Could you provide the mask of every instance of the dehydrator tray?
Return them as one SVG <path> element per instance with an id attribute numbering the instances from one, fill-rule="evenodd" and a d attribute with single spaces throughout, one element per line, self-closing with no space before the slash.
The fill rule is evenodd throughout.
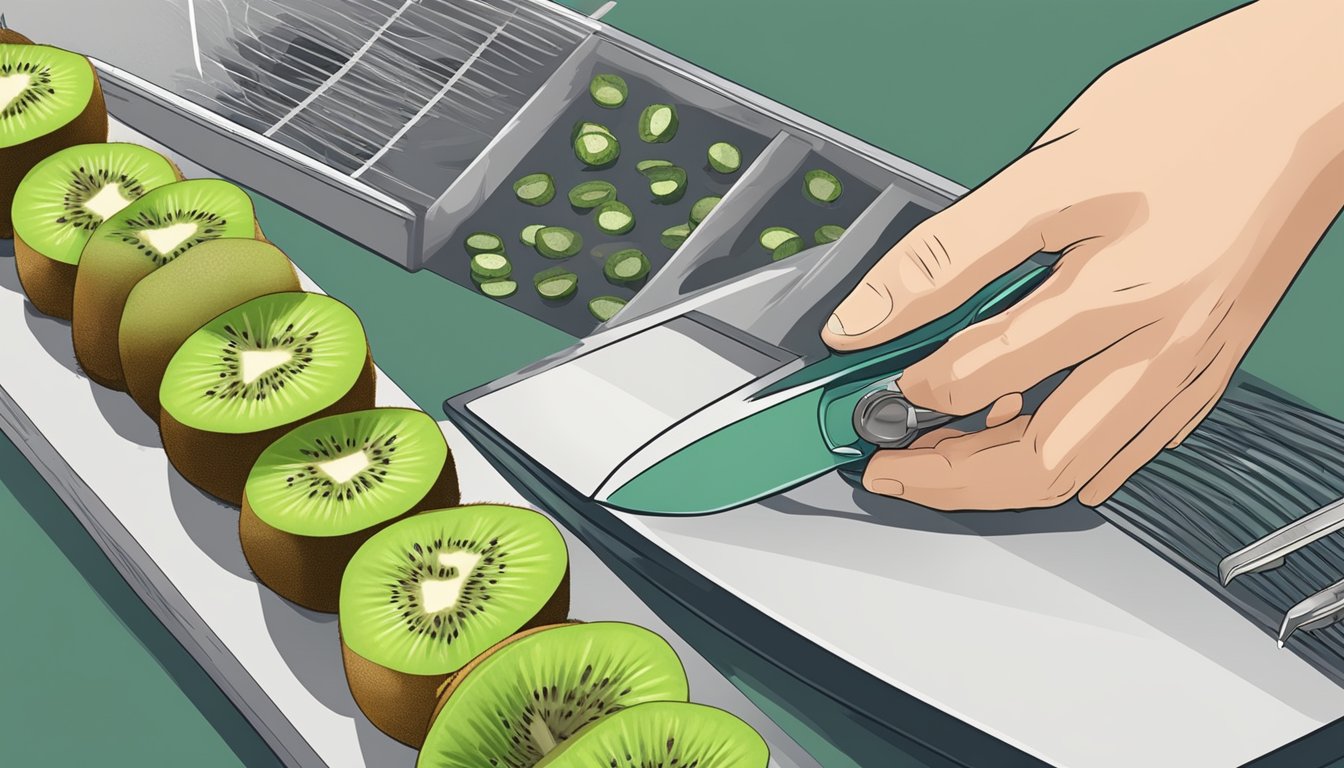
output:
<path id="1" fill-rule="evenodd" d="M 4 339 L 6 363 L 0 367 L 0 427 L 57 493 L 135 591 L 233 702 L 285 765 L 300 768 L 412 768 L 417 753 L 376 730 L 358 710 L 346 686 L 335 615 L 315 613 L 289 603 L 255 581 L 239 547 L 236 510 L 211 499 L 180 478 L 163 455 L 156 426 L 127 395 L 94 385 L 78 369 L 71 345 L 69 324 L 40 314 L 23 298 L 9 241 L 0 241 L 0 338 Z M 565 529 L 571 564 L 573 617 L 630 621 L 662 634 L 677 651 L 687 669 L 694 699 L 735 712 L 762 732 L 771 748 L 773 768 L 817 768 L 818 764 L 632 592 L 591 549 Z M 459 470 L 464 499 L 528 505 L 457 429 L 441 423 Z M 376 384 L 379 406 L 417 407 L 381 370 Z M 113 124 L 113 141 L 131 141 L 167 151 L 153 140 Z M 174 156 L 189 178 L 205 173 L 190 160 Z M 321 288 L 303 276 L 303 289 L 319 292 Z"/>

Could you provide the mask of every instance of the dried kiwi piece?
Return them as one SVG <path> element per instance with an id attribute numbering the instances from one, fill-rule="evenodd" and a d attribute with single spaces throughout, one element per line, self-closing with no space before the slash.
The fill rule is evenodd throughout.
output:
<path id="1" fill-rule="evenodd" d="M 681 246 L 689 236 L 692 228 L 690 224 L 679 224 L 666 229 L 661 233 L 660 238 L 661 243 L 666 247 L 670 249 L 675 250 Z"/>
<path id="2" fill-rule="evenodd" d="M 642 279 L 648 275 L 651 268 L 650 262 L 646 255 L 638 249 L 628 248 L 613 252 L 605 261 L 603 269 L 605 277 L 612 282 L 620 284 L 635 282 Z"/>
<path id="3" fill-rule="evenodd" d="M 617 198 L 617 191 L 614 185 L 605 181 L 598 180 L 579 183 L 568 192 L 568 200 L 572 206 L 582 209 L 591 209 Z"/>
<path id="4" fill-rule="evenodd" d="M 779 261 L 799 253 L 807 247 L 806 241 L 800 237 L 791 237 L 779 244 L 772 252 L 772 260 Z"/>
<path id="5" fill-rule="evenodd" d="M 690 213 L 690 222 L 695 225 L 701 223 L 718 204 L 722 198 L 718 196 L 708 196 L 698 199 L 692 206 Z"/>
<path id="6" fill-rule="evenodd" d="M 665 640 L 645 628 L 618 622 L 593 622 L 545 627 L 522 633 L 486 651 L 452 679 L 444 691 L 418 759 L 417 768 L 479 768 L 483 766 L 534 766 L 585 726 L 629 707 L 657 701 L 686 702 L 688 695 L 686 676 L 679 658 Z"/>
<path id="7" fill-rule="evenodd" d="M 522 177 L 514 183 L 513 189 L 518 200 L 529 205 L 540 206 L 547 204 L 554 198 L 556 189 L 554 181 L 549 173 L 534 173 Z"/>
<path id="8" fill-rule="evenodd" d="M 667 204 L 678 202 L 684 195 L 687 187 L 688 177 L 687 172 L 681 167 L 669 164 L 664 166 L 660 164 L 644 168 L 641 172 L 650 182 L 650 191 L 656 203 Z"/>
<path id="9" fill-rule="evenodd" d="M 656 103 L 645 108 L 640 116 L 638 130 L 641 140 L 647 143 L 665 143 L 672 140 L 676 135 L 679 125 L 679 119 L 675 106 L 668 104 Z"/>
<path id="10" fill-rule="evenodd" d="M 737 146 L 727 142 L 717 142 L 710 145 L 707 151 L 708 161 L 711 168 L 720 173 L 733 173 L 740 169 L 742 160 L 741 153 Z"/>
<path id="11" fill-rule="evenodd" d="M 766 227 L 767 228 L 761 232 L 758 239 L 761 245 L 768 250 L 773 251 L 777 248 L 784 242 L 792 238 L 800 237 L 797 233 L 788 228 L 779 226 Z"/>
<path id="12" fill-rule="evenodd" d="M 814 242 L 819 245 L 836 241 L 845 233 L 846 229 L 840 226 L 827 224 L 820 227 L 814 232 Z"/>
<path id="13" fill-rule="evenodd" d="M 325 295 L 301 292 L 283 292 L 257 297 L 217 316 L 187 338 L 169 361 L 160 389 L 160 433 L 169 462 L 193 485 L 235 506 L 240 505 L 246 479 L 260 452 L 295 426 L 320 417 L 374 407 L 374 368 L 363 326 L 351 308 Z"/>
<path id="14" fill-rule="evenodd" d="M 135 402 L 157 422 L 161 413 L 159 394 L 164 372 L 176 351 L 191 334 L 217 315 L 248 300 L 271 293 L 301 290 L 299 279 L 287 256 L 272 244 L 247 238 L 227 238 L 204 242 L 139 281 L 128 295 L 118 331 L 118 351 L 128 390 Z"/>
<path id="15" fill-rule="evenodd" d="M 17 187 L 12 205 L 15 246 L 15 264 L 25 293 L 40 312 L 65 319 L 71 319 L 77 264 L 90 235 L 102 222 L 152 190 L 181 179 L 180 172 L 172 162 L 153 150 L 130 143 L 79 144 L 56 152 L 33 166 Z"/>
<path id="16" fill-rule="evenodd" d="M 478 282 L 483 282 L 496 279 L 507 278 L 512 272 L 512 266 L 507 257 L 499 253 L 480 253 L 471 258 L 470 270 L 474 279 Z"/>
<path id="17" fill-rule="evenodd" d="M 621 235 L 629 232 L 635 227 L 635 217 L 630 207 L 620 201 L 612 200 L 597 207 L 594 216 L 597 227 L 604 233 L 612 235 Z"/>
<path id="18" fill-rule="evenodd" d="M 644 173 L 652 168 L 663 167 L 670 167 L 675 165 L 671 161 L 662 159 L 648 159 L 638 162 L 635 167 L 637 171 L 648 176 Z"/>
<path id="19" fill-rule="evenodd" d="M 520 232 L 520 241 L 524 244 L 530 247 L 535 247 L 536 241 L 536 234 L 547 225 L 540 224 L 531 224 L 523 228 Z"/>
<path id="20" fill-rule="evenodd" d="M 472 255 L 483 253 L 504 253 L 505 249 L 503 239 L 498 235 L 492 232 L 478 231 L 470 234 L 464 240 L 464 246 L 468 253 Z"/>
<path id="21" fill-rule="evenodd" d="M 806 196 L 815 202 L 828 204 L 836 201 L 842 194 L 843 186 L 839 179 L 828 171 L 817 169 L 808 171 L 804 174 L 804 191 Z"/>
<path id="22" fill-rule="evenodd" d="M 592 316 L 601 322 L 607 322 L 622 310 L 626 305 L 626 300 L 616 296 L 605 295 L 592 298 L 588 303 L 588 308 Z"/>
<path id="23" fill-rule="evenodd" d="M 587 166 L 598 168 L 607 167 L 616 161 L 620 154 L 620 145 L 615 136 L 607 132 L 591 130 L 580 134 L 572 141 L 576 157 Z"/>
<path id="24" fill-rule="evenodd" d="M 243 553 L 256 577 L 283 597 L 309 609 L 333 613 L 338 609 L 342 572 L 357 549 L 374 534 L 395 521 L 424 510 L 456 505 L 460 499 L 455 465 L 440 428 L 432 417 L 416 409 L 385 407 L 335 415 L 308 422 L 286 433 L 263 451 L 248 476 L 243 497 L 239 528 Z"/>
<path id="25" fill-rule="evenodd" d="M 583 247 L 583 240 L 580 234 L 568 228 L 559 226 L 549 226 L 541 228 L 536 234 L 536 249 L 541 255 L 551 259 L 562 259 L 571 257 L 578 253 Z"/>
<path id="26" fill-rule="evenodd" d="M 576 292 L 579 278 L 574 272 L 561 267 L 557 267 L 540 272 L 534 276 L 534 286 L 537 292 L 543 299 L 556 300 L 567 298 Z"/>
<path id="27" fill-rule="evenodd" d="M 682 702 L 648 702 L 623 709 L 587 726 L 560 744 L 537 764 L 537 768 L 590 768 L 594 766 L 610 766 L 616 768 L 648 768 L 652 766 L 682 766 L 698 768 L 767 768 L 770 756 L 768 746 L 758 732 L 735 716 L 718 708 Z"/>
<path id="28" fill-rule="evenodd" d="M 89 60 L 81 55 L 50 46 L 35 45 L 20 37 L 0 46 L 0 239 L 12 236 L 11 211 L 14 194 L 21 180 L 34 165 L 60 150 L 75 145 L 107 141 L 108 115 L 99 79 Z"/>
<path id="29" fill-rule="evenodd" d="M 261 234 L 256 222 L 251 199 L 241 188 L 219 179 L 194 179 L 167 184 L 151 191 L 103 222 L 92 234 L 81 255 L 75 283 L 72 326 L 74 350 L 80 365 L 91 380 L 110 388 L 125 389 L 118 344 L 118 330 L 127 296 L 140 280 L 202 242 L 222 238 L 259 238 Z"/>
<path id="30" fill-rule="evenodd" d="M 492 298 L 499 299 L 510 297 L 516 293 L 518 287 L 517 282 L 511 279 L 494 279 L 485 281 L 479 283 L 480 289 L 482 293 Z"/>
<path id="31" fill-rule="evenodd" d="M 607 73 L 602 73 L 594 76 L 590 83 L 589 90 L 593 101 L 600 107 L 611 109 L 618 108 L 624 104 L 628 96 L 628 87 L 626 81 L 618 75 Z"/>
<path id="32" fill-rule="evenodd" d="M 520 630 L 563 621 L 569 611 L 569 558 L 562 534 L 547 517 L 531 510 L 499 505 L 476 505 L 424 512 L 399 521 L 374 534 L 352 556 L 341 580 L 339 618 L 344 664 L 351 690 L 359 707 L 380 730 L 410 746 L 419 746 L 425 737 L 442 683 L 477 657 Z"/>

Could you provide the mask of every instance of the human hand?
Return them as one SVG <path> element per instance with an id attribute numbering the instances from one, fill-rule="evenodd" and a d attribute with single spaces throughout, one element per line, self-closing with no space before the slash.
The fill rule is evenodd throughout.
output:
<path id="1" fill-rule="evenodd" d="M 900 389 L 914 404 L 953 414 L 970 414 L 993 404 L 986 430 L 970 434 L 933 432 L 908 449 L 878 452 L 870 461 L 863 482 L 869 490 L 941 509 L 1003 509 L 1053 506 L 1077 495 L 1084 504 L 1098 505 L 1162 448 L 1176 446 L 1211 410 L 1257 334 L 1344 202 L 1344 51 L 1332 37 L 1344 26 L 1344 3 L 1261 1 L 1187 32 L 1116 66 L 1093 83 L 1023 156 L 976 190 L 919 226 L 888 252 L 835 311 L 821 337 L 836 350 L 855 350 L 888 341 L 952 310 L 988 282 L 1040 250 L 1063 253 L 1048 281 L 1017 305 L 961 332 L 901 376 Z M 1059 371 L 1071 372 L 1033 415 L 1023 415 L 1020 393 Z"/>

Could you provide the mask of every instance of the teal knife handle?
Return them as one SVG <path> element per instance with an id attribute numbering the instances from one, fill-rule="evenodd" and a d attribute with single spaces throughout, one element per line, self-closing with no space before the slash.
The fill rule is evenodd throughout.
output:
<path id="1" fill-rule="evenodd" d="M 997 314 L 1012 306 L 1041 284 L 1051 272 L 1050 267 L 1033 262 L 1026 262 L 987 285 L 954 311 L 890 342 L 871 349 L 853 353 L 836 353 L 827 359 L 850 363 L 824 388 L 820 405 L 821 429 L 831 449 L 862 455 L 870 453 L 873 447 L 860 439 L 853 429 L 852 416 L 854 407 L 862 396 L 873 390 L 883 388 L 909 366 L 931 353 L 955 334 L 974 323 Z"/>

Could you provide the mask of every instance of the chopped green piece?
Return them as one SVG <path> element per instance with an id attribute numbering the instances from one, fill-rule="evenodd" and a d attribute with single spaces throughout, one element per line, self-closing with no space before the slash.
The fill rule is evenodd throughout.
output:
<path id="1" fill-rule="evenodd" d="M 568 199 L 571 205 L 578 208 L 591 209 L 609 201 L 615 200 L 617 196 L 617 190 L 610 182 L 600 181 L 594 181 L 582 182 L 571 189 L 568 194 Z"/>
<path id="2" fill-rule="evenodd" d="M 626 283 L 638 281 L 648 275 L 651 268 L 649 260 L 641 250 L 631 248 L 618 251 L 609 256 L 604 265 L 604 274 L 608 280 L 617 283 Z"/>
<path id="3" fill-rule="evenodd" d="M 833 202 L 841 196 L 843 188 L 838 178 L 829 172 L 822 170 L 813 170 L 806 172 L 804 179 L 804 190 L 806 195 L 816 202 L 827 203 Z"/>
<path id="4" fill-rule="evenodd" d="M 514 183 L 513 188 L 518 199 L 525 203 L 536 206 L 544 205 L 552 200 L 555 195 L 555 186 L 553 178 L 547 173 L 537 173 L 524 176 Z"/>
<path id="5" fill-rule="evenodd" d="M 474 232 L 465 239 L 466 250 L 472 255 L 491 252 L 501 254 L 504 250 L 504 243 L 498 235 L 488 232 Z"/>
<path id="6" fill-rule="evenodd" d="M 675 135 L 679 126 L 679 120 L 675 107 L 667 104 L 654 104 L 645 108 L 641 114 L 639 122 L 639 135 L 642 141 L 649 143 L 664 143 L 670 141 Z"/>
<path id="7" fill-rule="evenodd" d="M 773 251 L 782 243 L 792 238 L 798 237 L 797 233 L 790 229 L 785 227 L 772 226 L 767 228 L 760 233 L 759 240 L 760 244 L 768 250 Z"/>
<path id="8" fill-rule="evenodd" d="M 634 214 L 628 206 L 621 202 L 613 200 L 600 205 L 595 212 L 595 218 L 598 228 L 607 234 L 616 235 L 624 234 L 632 230 L 635 225 Z"/>
<path id="9" fill-rule="evenodd" d="M 520 241 L 531 247 L 535 247 L 536 241 L 536 235 L 539 230 L 546 226 L 542 224 L 532 224 L 523 228 L 520 233 Z"/>
<path id="10" fill-rule="evenodd" d="M 579 121 L 574 124 L 571 133 L 571 143 L 582 135 L 593 132 L 602 133 L 611 136 L 615 136 L 606 125 L 589 121 Z"/>
<path id="11" fill-rule="evenodd" d="M 573 295 L 576 291 L 579 277 L 574 273 L 561 267 L 557 267 L 539 272 L 534 278 L 534 286 L 540 296 L 546 299 L 560 299 Z"/>
<path id="12" fill-rule="evenodd" d="M 668 204 L 676 202 L 682 198 L 686 190 L 688 177 L 686 172 L 683 168 L 673 165 L 660 165 L 647 168 L 642 172 L 650 182 L 650 192 L 653 196 L 655 201 L 662 204 Z"/>
<path id="13" fill-rule="evenodd" d="M 557 259 L 567 258 L 576 254 L 581 250 L 583 243 L 581 235 L 573 230 L 559 226 L 548 226 L 538 230 L 535 236 L 537 252 L 548 258 Z"/>
<path id="14" fill-rule="evenodd" d="M 617 108 L 624 104 L 628 95 L 628 88 L 624 78 L 614 74 L 598 74 L 591 80 L 589 89 L 594 102 L 599 106 L 606 108 Z"/>
<path id="15" fill-rule="evenodd" d="M 828 225 L 820 226 L 814 233 L 814 241 L 819 245 L 836 241 L 846 232 L 845 228 L 837 225 Z"/>
<path id="16" fill-rule="evenodd" d="M 588 303 L 589 312 L 600 322 L 606 322 L 616 315 L 626 304 L 626 300 L 613 296 L 605 295 L 593 298 Z"/>
<path id="17" fill-rule="evenodd" d="M 732 173 L 738 171 L 741 165 L 741 152 L 735 145 L 725 142 L 716 142 L 708 147 L 708 162 L 712 169 L 721 173 Z"/>
<path id="18" fill-rule="evenodd" d="M 641 160 L 635 164 L 635 170 L 643 173 L 651 168 L 666 168 L 672 165 L 672 160 Z"/>
<path id="19" fill-rule="evenodd" d="M 772 256 L 773 260 L 778 261 L 792 256 L 806 248 L 806 242 L 800 237 L 795 236 L 786 240 L 773 249 Z"/>
<path id="20" fill-rule="evenodd" d="M 690 214 L 690 222 L 696 226 L 705 219 L 721 200 L 719 196 L 707 196 L 696 201 L 692 206 Z"/>
<path id="21" fill-rule="evenodd" d="M 508 277 L 512 271 L 510 262 L 504 255 L 497 253 L 481 253 L 472 257 L 470 267 L 473 274 L 482 278 L 493 279 Z"/>
<path id="22" fill-rule="evenodd" d="M 674 250 L 681 246 L 689 235 L 692 228 L 689 224 L 679 224 L 664 230 L 661 234 L 661 242 L 666 247 Z"/>
<path id="23" fill-rule="evenodd" d="M 505 298 L 513 295 L 517 290 L 517 284 L 514 280 L 508 279 L 496 279 L 480 283 L 480 289 L 484 294 L 493 298 Z"/>
<path id="24" fill-rule="evenodd" d="M 589 131 L 578 136 L 573 141 L 575 153 L 579 160 L 591 167 L 603 167 L 611 164 L 619 157 L 620 151 L 619 143 L 613 135 L 599 131 Z"/>

